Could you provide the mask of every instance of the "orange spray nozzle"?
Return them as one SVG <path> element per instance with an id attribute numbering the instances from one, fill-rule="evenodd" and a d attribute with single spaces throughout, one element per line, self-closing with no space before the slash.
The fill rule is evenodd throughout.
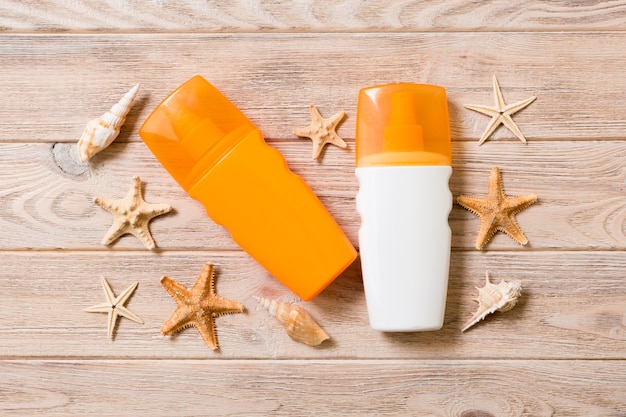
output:
<path id="1" fill-rule="evenodd" d="M 384 129 L 384 137 L 383 150 L 386 152 L 396 152 L 419 151 L 423 151 L 423 135 L 422 126 L 418 124 L 416 116 L 415 94 L 405 91 L 399 91 L 391 94 L 391 109 L 388 124 Z"/>

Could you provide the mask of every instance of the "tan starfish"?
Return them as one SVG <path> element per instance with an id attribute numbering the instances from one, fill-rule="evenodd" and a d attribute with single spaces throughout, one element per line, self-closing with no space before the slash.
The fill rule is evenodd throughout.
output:
<path id="1" fill-rule="evenodd" d="M 327 119 L 323 118 L 315 106 L 312 103 L 309 107 L 312 120 L 311 124 L 307 127 L 295 130 L 293 133 L 298 136 L 310 138 L 313 142 L 313 146 L 312 159 L 316 160 L 318 159 L 325 144 L 330 143 L 344 149 L 348 146 L 341 137 L 335 131 L 339 122 L 343 119 L 346 113 L 342 111 Z"/>
<path id="2" fill-rule="evenodd" d="M 141 179 L 136 175 L 129 191 L 124 199 L 118 200 L 98 197 L 94 198 L 94 203 L 102 208 L 106 210 L 114 216 L 114 223 L 104 237 L 101 243 L 104 245 L 109 245 L 125 234 L 131 234 L 138 238 L 148 249 L 154 249 L 156 245 L 150 233 L 148 225 L 151 219 L 158 216 L 169 212 L 173 208 L 166 204 L 152 204 L 145 202 L 142 195 L 141 184 Z"/>
<path id="3" fill-rule="evenodd" d="M 167 277 L 161 278 L 161 284 L 178 305 L 175 311 L 161 329 L 162 335 L 169 335 L 191 326 L 195 327 L 209 348 L 215 350 L 218 346 L 215 330 L 215 317 L 227 314 L 240 313 L 244 311 L 244 306 L 237 302 L 218 296 L 215 291 L 213 265 L 207 262 L 191 290 L 179 283 Z"/>
<path id="4" fill-rule="evenodd" d="M 108 313 L 108 337 L 113 338 L 113 331 L 118 317 L 122 316 L 132 320 L 143 325 L 143 320 L 123 306 L 137 288 L 138 282 L 136 282 L 124 290 L 119 296 L 115 297 L 115 296 L 110 286 L 104 277 L 101 277 L 101 281 L 107 301 L 104 303 L 92 306 L 83 310 L 89 312 Z"/>
<path id="5" fill-rule="evenodd" d="M 484 198 L 478 198 L 460 195 L 457 199 L 458 204 L 480 217 L 481 221 L 476 242 L 476 249 L 481 249 L 493 236 L 498 230 L 508 235 L 522 245 L 528 244 L 528 240 L 524 235 L 515 218 L 515 214 L 521 211 L 537 201 L 537 195 L 531 194 L 522 196 L 508 197 L 504 193 L 500 171 L 498 167 L 493 167 L 491 173 L 489 182 L 488 195 Z"/>
<path id="6" fill-rule="evenodd" d="M 505 126 L 520 139 L 524 143 L 528 142 L 521 131 L 511 117 L 515 113 L 526 107 L 536 99 L 536 95 L 524 100 L 509 105 L 505 105 L 501 90 L 495 74 L 493 77 L 493 85 L 495 100 L 495 107 L 491 107 L 483 105 L 463 105 L 468 109 L 484 114 L 492 118 L 478 143 L 479 146 L 483 144 L 501 124 Z"/>

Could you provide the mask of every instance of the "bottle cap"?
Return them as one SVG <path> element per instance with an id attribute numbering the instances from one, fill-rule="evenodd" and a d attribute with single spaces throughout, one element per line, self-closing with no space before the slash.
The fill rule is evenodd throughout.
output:
<path id="1" fill-rule="evenodd" d="M 356 145 L 356 167 L 373 166 L 406 165 L 451 165 L 451 146 L 448 111 L 445 89 L 439 86 L 424 84 L 399 83 L 382 85 L 361 89 L 359 94 L 357 114 Z"/>
<path id="2" fill-rule="evenodd" d="M 148 117 L 140 129 L 138 133 L 157 158 L 179 184 L 188 192 L 197 180 L 197 173 L 205 170 L 196 167 L 201 160 L 203 167 L 222 156 L 224 151 L 233 141 L 237 140 L 256 128 L 248 118 L 216 88 L 201 76 L 195 76 L 180 86 L 163 100 Z"/>

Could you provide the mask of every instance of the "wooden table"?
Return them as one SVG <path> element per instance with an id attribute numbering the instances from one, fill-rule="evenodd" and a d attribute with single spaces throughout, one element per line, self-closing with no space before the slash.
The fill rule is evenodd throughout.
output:
<path id="1" fill-rule="evenodd" d="M 215 1 L 66 1 L 3 0 L 0 4 L 0 202 L 0 415 L 126 415 L 141 416 L 295 415 L 562 416 L 626 416 L 626 2 L 482 2 L 332 1 L 283 2 L 240 0 L 227 6 Z M 483 250 L 473 249 L 480 220 L 456 205 L 450 215 L 453 247 L 445 325 L 439 332 L 383 334 L 369 328 L 358 261 L 311 303 L 301 302 L 233 243 L 227 231 L 210 221 L 199 203 L 189 198 L 163 169 L 137 135 L 138 128 L 157 103 L 176 86 L 197 73 L 209 79 L 262 130 L 269 144 L 284 154 L 290 168 L 308 182 L 356 246 L 360 220 L 355 208 L 354 144 L 357 94 L 361 87 L 400 81 L 437 84 L 447 88 L 453 141 L 454 172 L 450 184 L 453 194 L 485 195 L 491 167 L 500 166 L 507 195 L 538 194 L 539 202 L 516 216 L 530 243 L 523 248 L 500 232 Z M 190 287 L 207 260 L 217 264 L 217 293 L 245 304 L 246 313 L 217 318 L 220 351 L 210 351 L 193 328 L 168 338 L 158 332 L 176 305 L 158 283 L 164 274 Z M 176 212 L 153 220 L 150 227 L 159 249 L 148 252 L 134 236 L 125 236 L 108 248 L 99 244 L 113 218 L 91 202 L 94 196 L 123 198 L 134 174 L 142 177 L 147 202 L 172 204 Z M 71 151 L 87 122 L 105 111 L 138 81 L 141 91 L 116 142 L 85 165 L 79 165 Z M 273 318 L 253 300 L 254 294 L 304 306 L 332 337 L 316 349 L 291 341 Z M 492 104 L 492 75 L 497 76 L 508 104 L 536 94 L 538 100 L 513 117 L 528 139 L 526 146 L 502 127 L 481 148 L 476 144 L 489 119 L 462 106 L 469 103 Z M 524 294 L 513 311 L 494 314 L 464 334 L 458 329 L 475 309 L 476 287 L 482 284 L 487 269 L 494 280 L 522 280 Z M 327 117 L 343 109 L 348 114 L 338 131 L 348 142 L 348 150 L 328 146 L 319 162 L 310 160 L 311 142 L 293 136 L 292 130 L 308 125 L 311 102 Z M 142 325 L 120 318 L 113 341 L 106 337 L 106 315 L 85 313 L 83 308 L 105 301 L 99 278 L 105 276 L 116 294 L 137 280 L 140 284 L 127 306 L 146 322 Z"/>

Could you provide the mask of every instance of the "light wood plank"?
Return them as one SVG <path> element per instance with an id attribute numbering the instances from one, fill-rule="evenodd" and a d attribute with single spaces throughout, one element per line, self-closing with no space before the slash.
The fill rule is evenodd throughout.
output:
<path id="1" fill-rule="evenodd" d="M 19 416 L 125 415 L 142 416 L 248 415 L 297 416 L 327 416 L 402 415 L 483 417 L 525 416 L 542 417 L 558 416 L 583 417 L 593 416 L 616 417 L 626 415 L 624 396 L 626 363 L 606 361 L 586 362 L 539 361 L 418 362 L 342 361 L 319 362 L 197 361 L 12 361 L 0 363 L 3 394 L 0 398 L 0 409 L 4 415 Z"/>
<path id="2" fill-rule="evenodd" d="M 626 108 L 623 97 L 626 86 L 626 1 L 590 2 L 477 2 L 329 0 L 286 2 L 247 0 L 228 2 L 9 0 L 0 2 L 0 260 L 0 415 L 420 415 L 469 417 L 534 416 L 626 416 L 626 283 L 623 276 L 626 265 Z M 479 220 L 456 206 L 449 217 L 454 240 L 444 329 L 425 333 L 379 333 L 369 328 L 358 260 L 313 302 L 303 303 L 237 247 L 226 231 L 207 218 L 201 205 L 185 195 L 139 140 L 137 129 L 157 103 L 178 84 L 196 73 L 203 74 L 235 102 L 285 156 L 291 168 L 308 182 L 356 246 L 359 221 L 354 199 L 358 189 L 353 166 L 357 93 L 360 87 L 401 80 L 442 85 L 448 90 L 454 155 L 453 194 L 484 195 L 491 166 L 501 166 L 507 194 L 537 193 L 540 202 L 517 216 L 531 243 L 523 248 L 499 233 L 484 251 L 473 250 Z M 210 351 L 193 328 L 166 338 L 158 330 L 176 306 L 158 282 L 164 274 L 190 287 L 205 261 L 217 264 L 217 293 L 245 304 L 246 313 L 217 318 L 219 352 Z M 98 243 L 111 224 L 111 216 L 91 203 L 92 196 L 122 197 L 134 174 L 143 177 L 146 201 L 171 203 L 177 212 L 154 220 L 151 227 L 160 250 L 150 253 L 131 235 L 107 249 Z M 69 152 L 87 122 L 106 110 L 135 82 L 142 82 L 141 93 L 116 143 L 87 165 L 78 164 Z M 537 102 L 513 117 L 530 141 L 526 147 L 502 127 L 482 148 L 475 146 L 489 120 L 462 107 L 468 103 L 491 104 L 491 75 L 497 75 L 508 103 L 536 95 Z M 332 337 L 317 349 L 293 342 L 254 298 L 254 294 L 303 305 Z M 486 269 L 494 280 L 522 280 L 523 296 L 512 311 L 494 314 L 464 334 L 459 329 L 475 309 L 476 286 L 482 286 Z M 309 124 L 308 104 L 316 103 L 325 117 L 344 109 L 348 115 L 338 131 L 349 143 L 348 151 L 329 147 L 321 163 L 310 161 L 310 142 L 294 138 L 293 129 Z M 117 294 L 136 280 L 140 284 L 127 306 L 145 320 L 143 326 L 121 317 L 112 340 L 106 337 L 106 315 L 83 312 L 83 308 L 105 301 L 98 277 L 105 276 Z"/>
<path id="3" fill-rule="evenodd" d="M 147 202 L 172 204 L 176 213 L 153 219 L 151 229 L 158 246 L 164 250 L 210 250 L 237 249 L 228 232 L 208 218 L 201 204 L 189 198 L 160 165 L 143 143 L 116 143 L 93 159 L 89 165 L 80 165 L 69 152 L 72 146 L 63 144 L 0 144 L 0 180 L 3 186 L 0 192 L 0 249 L 106 249 L 99 243 L 112 223 L 112 216 L 92 203 L 94 195 L 120 199 L 127 193 L 132 175 L 139 175 L 146 182 L 144 195 Z M 524 248 L 499 232 L 487 246 L 487 250 L 603 249 L 626 249 L 625 144 L 617 141 L 550 141 L 529 143 L 501 142 L 477 147 L 476 143 L 459 142 L 453 146 L 454 170 L 450 185 L 453 194 L 485 196 L 491 167 L 497 164 L 501 168 L 507 195 L 538 194 L 539 202 L 516 216 L 531 243 Z M 353 167 L 353 142 L 348 151 L 329 146 L 320 164 L 310 160 L 310 141 L 275 141 L 269 142 L 283 153 L 291 169 L 303 177 L 326 206 L 353 243 L 357 246 L 360 221 L 355 202 L 358 186 Z M 480 219 L 456 205 L 450 215 L 454 249 L 474 249 Z M 129 234 L 113 244 L 109 250 L 130 249 L 145 250 L 140 241 Z"/>
<path id="4" fill-rule="evenodd" d="M 513 102 L 535 95 L 539 98 L 514 118 L 531 143 L 546 139 L 623 139 L 626 128 L 626 107 L 622 104 L 626 81 L 621 71 L 626 65 L 626 32 L 604 33 L 403 33 L 393 34 L 220 34 L 52 35 L 48 36 L 6 35 L 0 36 L 0 88 L 4 94 L 0 106 L 0 141 L 76 141 L 87 122 L 105 111 L 135 83 L 142 82 L 139 101 L 133 108 L 118 141 L 140 141 L 135 131 L 157 103 L 179 84 L 197 73 L 204 75 L 220 89 L 271 139 L 295 139 L 292 130 L 309 124 L 308 105 L 314 102 L 326 117 L 344 109 L 348 115 L 338 132 L 345 138 L 354 138 L 357 95 L 360 88 L 382 83 L 402 81 L 443 85 L 448 91 L 453 140 L 477 141 L 488 123 L 487 117 L 461 107 L 467 103 L 491 104 L 493 100 L 491 76 L 498 75 L 506 101 Z M 510 132 L 502 128 L 495 133 L 494 140 L 519 142 Z"/>
<path id="5" fill-rule="evenodd" d="M 491 31 L 574 30 L 623 29 L 626 22 L 626 4 L 621 0 L 600 2 L 559 0 L 545 3 L 540 1 L 514 2 L 502 0 L 487 2 L 445 1 L 370 1 L 354 0 L 332 1 L 328 0 L 288 2 L 242 0 L 234 2 L 172 1 L 137 1 L 130 3 L 120 0 L 102 2 L 87 0 L 70 3 L 60 0 L 49 0 L 45 2 L 17 0 L 4 0 L 0 6 L 0 29 L 4 31 L 36 31 L 40 32 L 77 31 L 189 31 L 200 32 L 251 31 L 255 32 L 278 31 L 298 32 L 303 31 L 389 31 L 472 30 Z"/>
<path id="6" fill-rule="evenodd" d="M 626 329 L 626 283 L 623 278 L 626 262 L 626 252 L 540 252 L 532 253 L 492 252 L 488 253 L 468 252 L 452 254 L 446 315 L 443 330 L 418 333 L 380 333 L 369 328 L 359 262 L 355 262 L 346 272 L 310 303 L 303 303 L 242 252 L 101 253 L 97 252 L 0 252 L 0 262 L 3 266 L 0 282 L 5 302 L 0 303 L 0 354 L 4 359 L 25 357 L 126 358 L 290 359 L 375 358 L 412 359 L 625 359 Z M 206 261 L 212 261 L 217 267 L 216 285 L 218 294 L 245 304 L 246 313 L 219 317 L 216 322 L 220 352 L 209 351 L 193 328 L 171 337 L 160 336 L 159 329 L 175 309 L 175 303 L 160 286 L 160 278 L 165 275 L 191 287 Z M 292 341 L 277 322 L 252 298 L 253 294 L 303 305 L 332 338 L 317 349 Z M 459 329 L 476 309 L 476 287 L 484 284 L 485 269 L 493 280 L 522 280 L 523 293 L 517 306 L 511 311 L 492 315 L 463 334 Z M 105 301 L 100 279 L 104 275 L 116 294 L 138 280 L 139 286 L 126 306 L 145 321 L 143 326 L 121 317 L 113 341 L 107 338 L 106 315 L 83 312 L 85 308 Z"/>

